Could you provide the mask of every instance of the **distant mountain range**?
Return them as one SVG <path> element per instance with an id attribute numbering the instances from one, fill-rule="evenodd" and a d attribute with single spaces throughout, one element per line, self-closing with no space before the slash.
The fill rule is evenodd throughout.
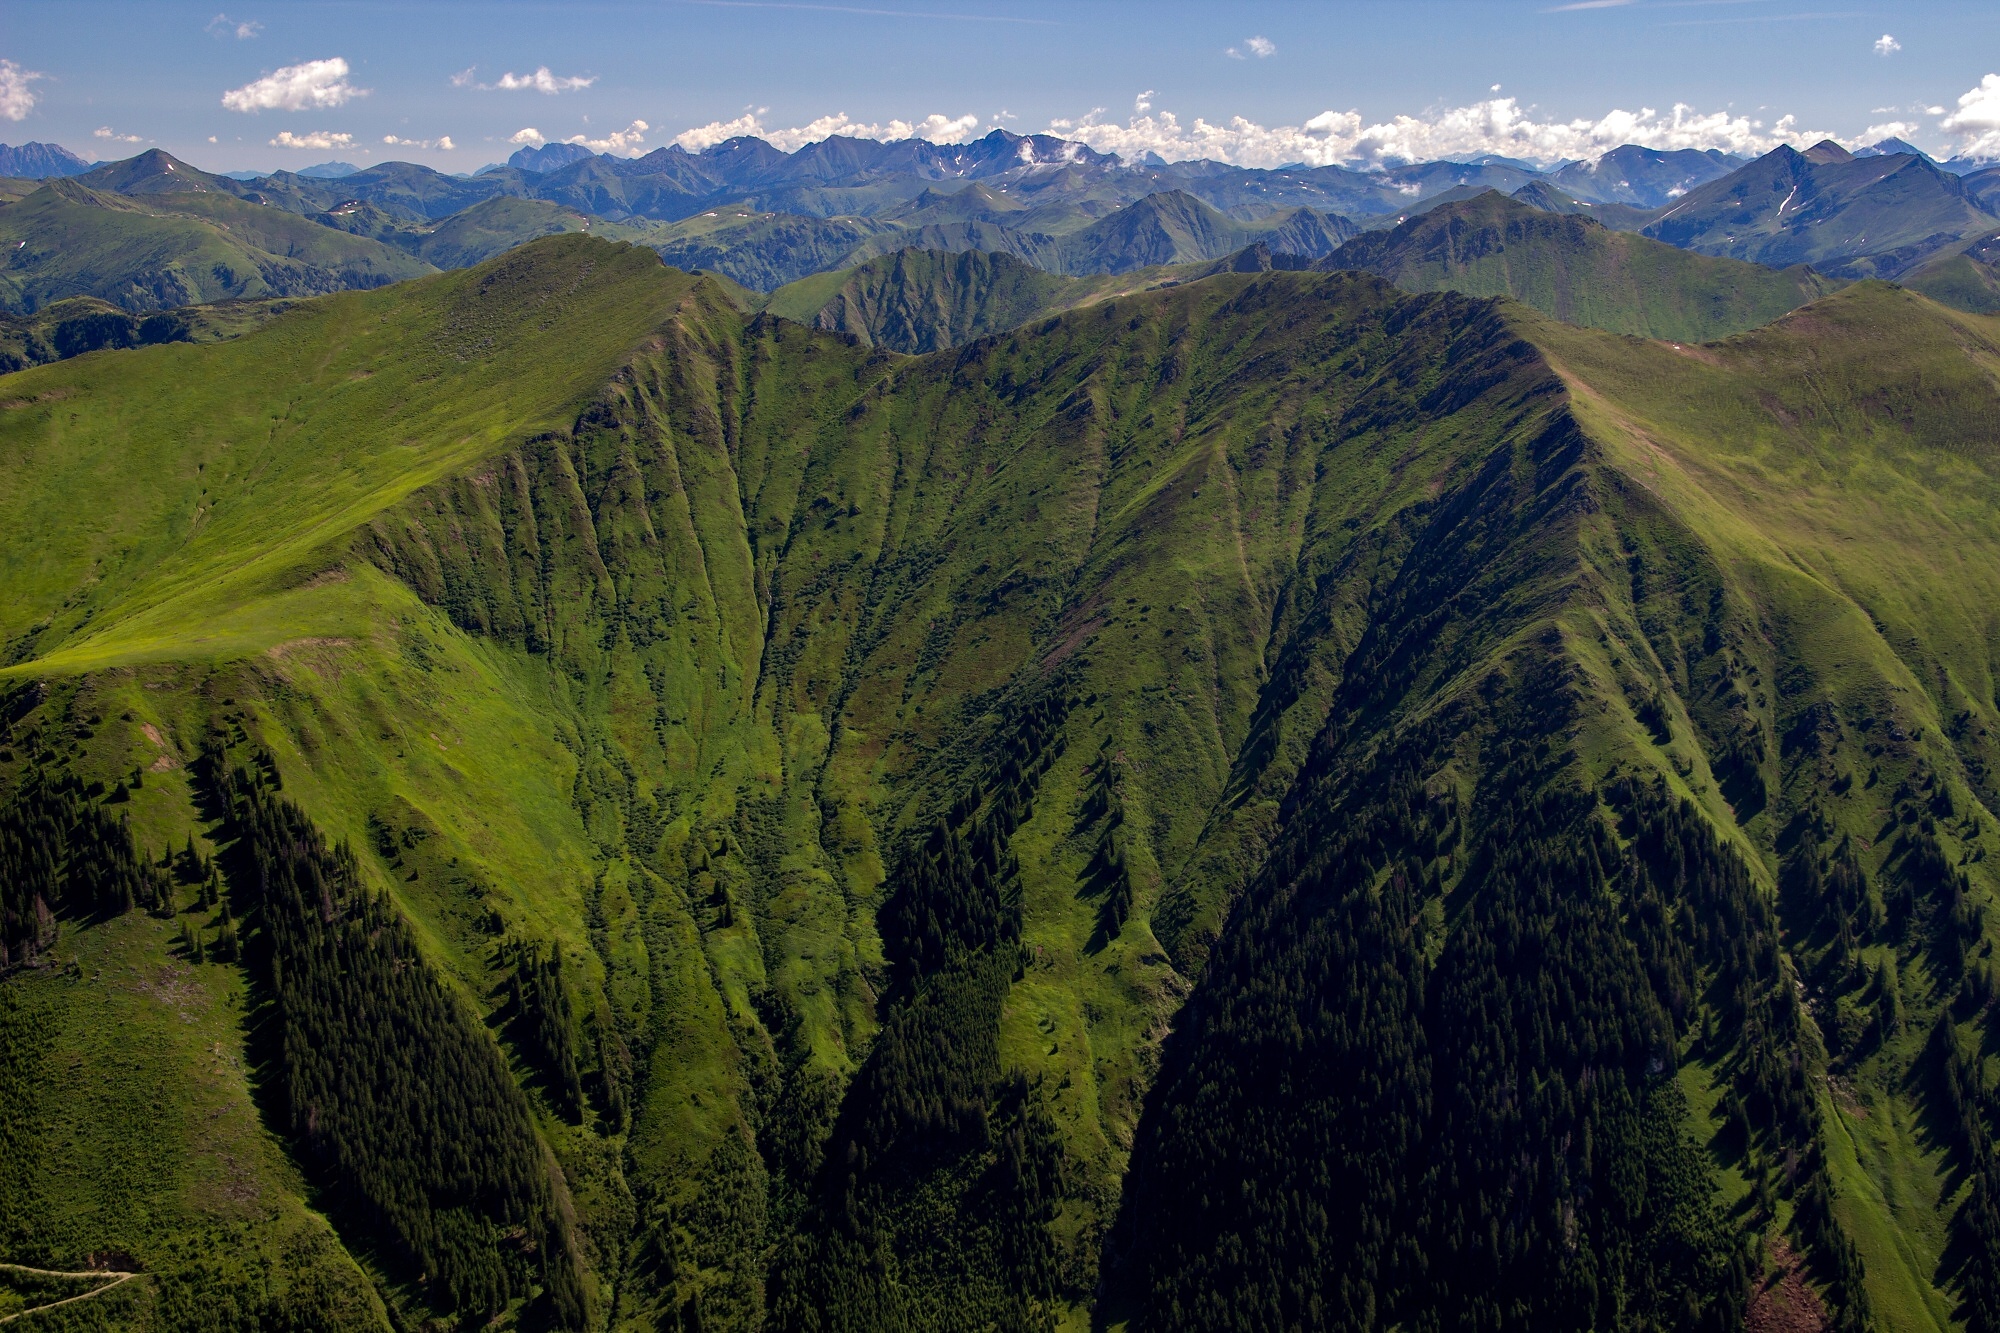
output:
<path id="1" fill-rule="evenodd" d="M 0 208 L 0 231 L 19 253 L 0 282 L 0 303 L 19 314 L 65 298 L 96 297 L 135 313 L 221 298 L 306 295 L 473 264 L 539 235 L 580 230 L 648 246 L 674 267 L 716 273 L 766 302 L 810 279 L 818 300 L 786 296 L 809 321 L 855 271 L 903 251 L 1005 255 L 1049 276 L 1102 279 L 1224 261 L 1256 247 L 1278 266 L 1364 267 L 1411 289 L 1511 295 L 1564 320 L 1695 342 L 1759 324 L 1845 280 L 1906 277 L 1949 303 L 1986 309 L 1993 270 L 1977 242 L 2000 229 L 2000 166 L 1959 172 L 1892 138 L 1853 154 L 1830 142 L 1746 161 L 1715 151 L 1661 151 L 1629 145 L 1545 172 L 1499 156 L 1363 172 L 1341 167 L 1241 168 L 1215 162 L 1130 161 L 1055 137 L 994 132 L 968 145 L 830 138 L 787 153 L 758 138 L 735 138 L 694 154 L 674 145 L 629 160 L 591 153 L 577 144 L 544 144 L 470 177 L 397 161 L 359 170 L 338 162 L 244 180 L 202 171 L 157 150 L 78 172 L 68 193 L 18 180 Z M 884 344 L 929 347 L 1000 316 L 904 320 L 908 333 L 883 334 L 863 311 L 897 308 L 875 296 L 882 270 L 871 268 L 838 326 Z M 959 280 L 1012 291 L 1011 268 L 900 266 L 930 291 Z M 33 144 L 10 152 L 46 167 L 61 150 Z M 1058 310 L 1084 298 L 1050 291 L 1033 300 Z M 1742 263 L 1739 269 L 1692 263 L 1693 255 Z M 1558 216 L 1592 220 L 1597 228 L 1535 220 Z M 91 244 L 58 243 L 71 226 Z"/>
<path id="2" fill-rule="evenodd" d="M 91 164 L 67 149 L 52 143 L 32 142 L 18 146 L 0 145 L 0 176 L 27 179 L 38 179 L 78 175 L 91 170 Z"/>
<path id="3" fill-rule="evenodd" d="M 1784 146 L 1729 175 L 1696 188 L 1642 229 L 1648 235 L 1688 249 L 1780 266 L 1807 262 L 1844 277 L 1894 277 L 1955 240 L 1990 230 L 1998 220 L 1958 176 L 1943 171 L 1920 153 L 1859 157 L 1828 141 L 1801 153 Z"/>

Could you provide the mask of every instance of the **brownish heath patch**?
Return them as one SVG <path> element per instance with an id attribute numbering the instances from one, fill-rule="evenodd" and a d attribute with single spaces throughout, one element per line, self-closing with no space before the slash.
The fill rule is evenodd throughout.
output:
<path id="1" fill-rule="evenodd" d="M 1769 1252 L 1773 1267 L 1754 1288 L 1744 1324 L 1749 1333 L 1822 1333 L 1830 1327 L 1825 1308 L 1818 1295 L 1803 1278 L 1803 1262 L 1782 1236 L 1770 1241 Z"/>
<path id="2" fill-rule="evenodd" d="M 340 675 L 339 650 L 351 645 L 352 640 L 338 637 L 306 637 L 273 645 L 265 650 L 267 655 L 288 673 L 294 668 L 304 667 L 325 680 L 337 680 Z"/>
<path id="3" fill-rule="evenodd" d="M 158 728 L 150 723 L 141 723 L 141 730 L 147 739 L 160 753 L 149 767 L 151 772 L 165 772 L 178 766 L 178 762 Z"/>

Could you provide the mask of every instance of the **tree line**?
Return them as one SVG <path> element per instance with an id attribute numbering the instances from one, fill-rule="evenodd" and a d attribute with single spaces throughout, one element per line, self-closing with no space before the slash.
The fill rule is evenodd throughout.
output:
<path id="1" fill-rule="evenodd" d="M 364 886 L 351 848 L 328 843 L 321 831 L 258 770 L 226 766 L 222 751 L 208 750 L 199 770 L 236 846 L 246 918 L 256 926 L 247 952 L 270 993 L 286 1128 L 332 1201 L 437 1308 L 467 1316 L 490 1317 L 515 1300 L 532 1299 L 554 1326 L 576 1328 L 586 1323 L 585 1298 L 572 1236 L 557 1206 L 548 1158 L 533 1128 L 527 1101 L 489 1035 L 424 962 L 411 931 L 390 903 Z"/>

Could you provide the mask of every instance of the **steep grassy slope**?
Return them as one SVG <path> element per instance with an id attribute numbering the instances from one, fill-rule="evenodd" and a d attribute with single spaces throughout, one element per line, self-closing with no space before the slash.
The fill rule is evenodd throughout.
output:
<path id="1" fill-rule="evenodd" d="M 270 890 L 258 820 L 286 800 L 326 834 L 330 921 L 359 885 L 394 905 L 455 1042 L 498 1041 L 549 1157 L 544 1210 L 471 1245 L 519 1285 L 445 1292 L 355 1218 L 357 1191 L 292 1113 L 263 1108 L 392 1309 L 619 1328 L 1144 1327 L 1727 1326 L 1784 1301 L 1893 1329 L 1935 1327 L 1977 1284 L 1970 1186 L 1983 1158 L 1912 1127 L 1938 1122 L 1936 1017 L 1955 993 L 1953 1042 L 1989 1041 L 1992 656 L 1993 327 L 1868 284 L 1711 348 L 1635 342 L 1449 292 L 1410 296 L 1364 274 L 1232 273 L 1116 297 L 916 359 L 738 308 L 717 285 L 659 269 L 648 252 L 571 235 L 537 241 L 473 271 L 309 303 L 237 341 L 84 357 L 0 381 L 0 572 L 11 661 L 0 766 L 9 802 L 64 773 L 127 799 L 138 844 L 216 850 L 246 959 L 195 968 L 261 1003 L 287 983 L 267 961 L 294 921 Z M 14 995 L 131 936 L 156 968 L 179 946 L 141 914 L 7 917 L 43 964 L 0 985 Z M 52 1197 L 85 1198 L 75 1179 L 14 1155 L 7 1168 Z M 53 1261 L 85 1258 L 89 1208 L 75 1232 L 27 1234 Z M 295 1076 L 250 1045 L 281 1107 Z"/>
<path id="2" fill-rule="evenodd" d="M 657 249 L 666 263 L 688 270 L 714 270 L 751 289 L 764 293 L 817 272 L 836 268 L 882 226 L 868 219 L 851 217 L 816 218 L 792 214 L 763 212 L 739 204 L 728 204 L 672 224 L 656 224 L 648 229 L 647 242 Z"/>
<path id="3" fill-rule="evenodd" d="M 1104 299 L 1195 280 L 1235 268 L 1248 272 L 1270 269 L 1270 254 L 1256 249 L 1216 263 L 1160 266 L 1112 275 L 1076 279 L 1047 273 L 1008 255 L 975 251 L 943 252 L 907 248 L 843 271 L 800 281 L 772 294 L 765 310 L 907 355 L 934 351 Z"/>
<path id="4" fill-rule="evenodd" d="M 1410 291 L 1453 290 L 1476 296 L 1509 296 L 1562 321 L 1640 336 L 1700 342 L 1755 328 L 1826 293 L 1833 285 L 1804 267 L 1778 272 L 1761 266 L 1703 256 L 1628 233 L 1609 230 L 1585 217 L 1547 213 L 1489 191 L 1474 199 L 1437 206 L 1389 231 L 1369 233 L 1347 243 L 1318 264 L 1323 270 L 1358 269 L 1377 274 Z"/>
<path id="5" fill-rule="evenodd" d="M 0 277 L 0 301 L 8 310 L 30 313 L 51 302 L 77 296 L 94 296 L 133 312 L 233 299 L 304 295 L 378 286 L 431 271 L 431 265 L 373 240 L 322 227 L 302 217 L 210 191 L 131 196 L 93 191 L 77 181 L 60 179 L 0 209 L 0 243 L 9 257 Z"/>
<path id="6" fill-rule="evenodd" d="M 2000 232 L 1994 232 L 1954 247 L 1900 277 L 1900 284 L 1951 307 L 1973 313 L 1988 314 L 2000 313 Z"/>

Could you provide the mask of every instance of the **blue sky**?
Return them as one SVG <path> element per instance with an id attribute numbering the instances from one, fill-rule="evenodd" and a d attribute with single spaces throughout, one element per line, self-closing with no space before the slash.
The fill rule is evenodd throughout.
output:
<path id="1" fill-rule="evenodd" d="M 1885 125 L 1940 154 L 1979 140 L 2000 157 L 2000 3 L 1851 4 L 1793 0 L 1639 0 L 1574 4 L 1473 0 L 1237 4 L 871 0 L 851 5 L 659 0 L 591 4 L 465 3 L 27 3 L 10 0 L 0 45 L 0 139 L 57 141 L 88 158 L 118 158 L 155 145 L 208 169 L 295 167 L 335 157 L 363 164 L 400 157 L 463 172 L 506 157 L 520 141 L 579 139 L 620 154 L 755 129 L 787 147 L 830 131 L 964 138 L 995 128 L 1060 131 L 1115 151 L 1210 156 L 1252 164 L 1510 153 L 1545 158 L 1588 155 L 1620 140 L 1758 151 L 1781 139 L 1829 133 L 1855 144 Z"/>

